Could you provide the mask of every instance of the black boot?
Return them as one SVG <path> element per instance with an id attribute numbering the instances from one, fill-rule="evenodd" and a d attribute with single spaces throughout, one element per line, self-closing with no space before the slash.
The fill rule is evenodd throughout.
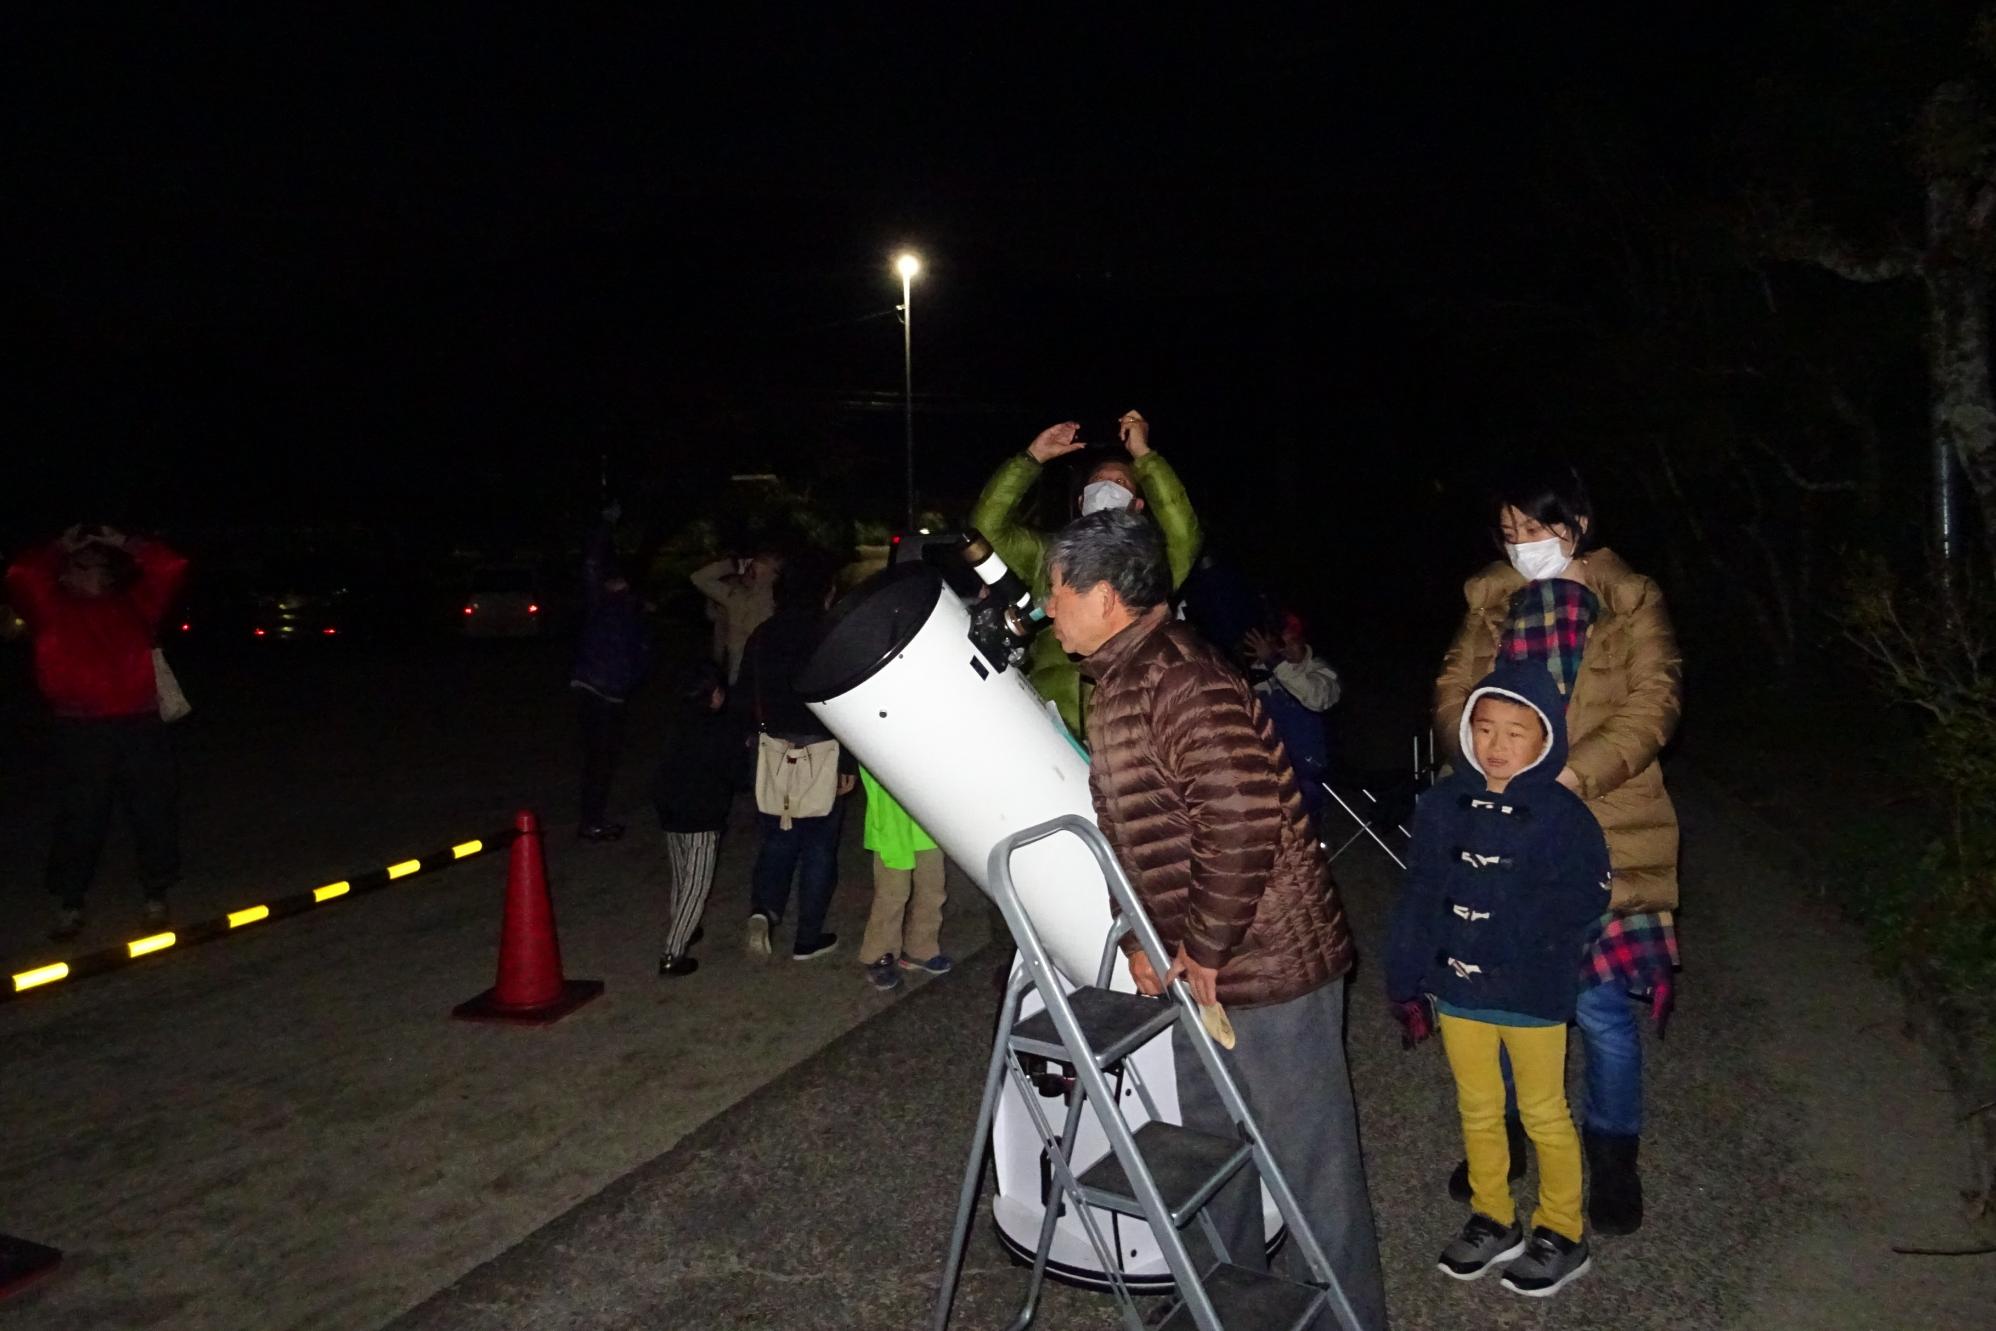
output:
<path id="1" fill-rule="evenodd" d="M 1596 1233 L 1606 1235 L 1627 1235 L 1641 1228 L 1644 1213 L 1643 1192 L 1637 1166 L 1639 1137 L 1585 1131 L 1583 1137 L 1590 1181 L 1587 1210 L 1587 1220 Z"/>
<path id="2" fill-rule="evenodd" d="M 1507 1116 L 1505 1122 L 1510 1154 L 1508 1179 L 1514 1182 L 1524 1175 L 1526 1168 L 1526 1153 L 1528 1138 L 1520 1120 Z M 1458 1202 L 1469 1203 L 1472 1195 L 1468 1172 L 1468 1163 L 1460 1160 L 1449 1177 L 1447 1186 L 1450 1197 Z"/>

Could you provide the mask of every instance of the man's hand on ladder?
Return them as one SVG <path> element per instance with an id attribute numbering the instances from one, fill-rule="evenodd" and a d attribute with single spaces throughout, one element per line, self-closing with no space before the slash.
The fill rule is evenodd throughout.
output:
<path id="1" fill-rule="evenodd" d="M 1168 987 L 1171 982 L 1181 977 L 1185 979 L 1195 1000 L 1203 1006 L 1218 1004 L 1217 991 L 1218 969 L 1204 966 L 1190 958 L 1182 944 L 1164 979 L 1164 984 Z"/>

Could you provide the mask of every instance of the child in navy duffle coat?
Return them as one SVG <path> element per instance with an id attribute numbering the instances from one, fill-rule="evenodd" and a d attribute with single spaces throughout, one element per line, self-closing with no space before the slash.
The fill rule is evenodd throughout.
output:
<path id="1" fill-rule="evenodd" d="M 1589 1268 L 1589 1252 L 1583 1233 L 1581 1147 L 1564 1097 L 1566 1028 L 1573 1015 L 1583 949 L 1607 906 L 1610 872 L 1606 844 L 1597 822 L 1577 795 L 1556 781 L 1566 759 L 1564 704 L 1551 673 L 1537 661 L 1503 664 L 1472 691 L 1460 722 L 1464 766 L 1424 796 L 1416 812 L 1409 872 L 1392 918 L 1386 967 L 1389 996 L 1411 1043 L 1426 1038 L 1434 1015 L 1455 1080 L 1472 1192 L 1472 1216 L 1438 1261 L 1443 1273 L 1468 1281 L 1503 1266 L 1505 1288 L 1527 1296 L 1546 1297 Z M 1509 1056 L 1521 1118 L 1540 1162 L 1539 1198 L 1529 1238 L 1517 1220 L 1508 1176 L 1509 1153 L 1500 1052 Z"/>

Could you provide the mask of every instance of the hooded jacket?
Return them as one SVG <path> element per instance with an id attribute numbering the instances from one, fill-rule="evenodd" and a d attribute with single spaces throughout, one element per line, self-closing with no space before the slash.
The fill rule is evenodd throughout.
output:
<path id="1" fill-rule="evenodd" d="M 1572 747 L 1566 761 L 1580 780 L 1580 793 L 1607 837 L 1616 876 L 1613 909 L 1623 913 L 1672 909 L 1678 902 L 1679 821 L 1665 787 L 1658 755 L 1676 731 L 1682 705 L 1682 661 L 1662 592 L 1653 580 L 1637 573 L 1609 549 L 1582 556 L 1601 609 L 1589 633 L 1566 715 Z M 1494 668 L 1510 602 L 1525 580 L 1501 559 L 1470 578 L 1464 587 L 1468 609 L 1445 658 L 1434 692 L 1434 732 L 1442 746 L 1455 744 L 1469 686 Z"/>
<path id="2" fill-rule="evenodd" d="M 1602 831 L 1581 799 L 1556 781 L 1568 761 L 1563 700 L 1543 663 L 1528 661 L 1503 664 L 1469 692 L 1456 733 L 1464 764 L 1422 798 L 1416 811 L 1409 871 L 1392 917 L 1386 963 L 1388 997 L 1401 1002 L 1425 993 L 1457 1007 L 1511 1012 L 1561 1022 L 1573 1016 L 1583 952 L 1610 899 L 1610 861 Z M 1539 758 L 1494 794 L 1475 760 L 1469 731 L 1475 703 L 1486 695 L 1526 704 L 1536 711 L 1547 736 Z"/>
<path id="3" fill-rule="evenodd" d="M 1096 685 L 1087 720 L 1091 750 L 1090 785 L 1098 823 L 1168 950 L 1218 969 L 1218 997 L 1228 1007 L 1250 1007 L 1291 1001 L 1345 975 L 1352 963 L 1352 941 L 1322 849 L 1310 830 L 1284 749 L 1244 679 L 1188 625 L 1167 619 L 1159 606 L 1114 636 L 1083 663 Z"/>

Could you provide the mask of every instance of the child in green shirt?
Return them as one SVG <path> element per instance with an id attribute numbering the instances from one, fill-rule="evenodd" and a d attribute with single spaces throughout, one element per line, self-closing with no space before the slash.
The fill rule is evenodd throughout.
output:
<path id="1" fill-rule="evenodd" d="M 948 973 L 954 963 L 940 949 L 939 932 L 945 895 L 944 856 L 936 844 L 879 783 L 863 766 L 860 773 L 866 794 L 864 846 L 873 851 L 874 896 L 861 950 L 869 982 L 884 992 L 901 986 L 900 970 L 919 970 L 938 975 Z"/>

